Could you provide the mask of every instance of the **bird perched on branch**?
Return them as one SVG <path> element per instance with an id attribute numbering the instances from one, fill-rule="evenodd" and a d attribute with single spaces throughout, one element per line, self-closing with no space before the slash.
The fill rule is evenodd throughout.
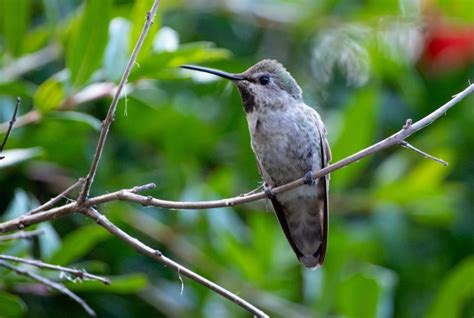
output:
<path id="1" fill-rule="evenodd" d="M 328 203 L 329 175 L 316 180 L 312 179 L 312 173 L 326 166 L 331 159 L 331 153 L 326 137 L 326 129 L 318 113 L 303 101 L 301 89 L 291 75 L 281 64 L 274 60 L 262 60 L 242 73 L 236 74 L 198 66 L 185 65 L 181 68 L 210 73 L 231 80 L 237 87 L 240 93 L 251 136 L 251 145 L 256 157 L 260 173 L 264 181 L 265 192 L 271 200 L 278 219 L 289 243 L 301 263 L 307 268 L 315 268 L 323 264 L 326 251 L 328 230 Z M 285 184 L 301 177 L 305 178 L 305 185 L 276 195 L 271 188 Z"/>

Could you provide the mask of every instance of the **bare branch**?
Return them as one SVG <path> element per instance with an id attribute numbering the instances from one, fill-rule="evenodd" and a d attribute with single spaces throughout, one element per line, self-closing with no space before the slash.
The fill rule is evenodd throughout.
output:
<path id="1" fill-rule="evenodd" d="M 51 220 L 65 216 L 73 213 L 78 210 L 77 204 L 74 202 L 59 207 L 53 208 L 49 210 L 30 215 L 22 215 L 14 219 L 1 223 L 0 224 L 0 233 L 8 232 L 18 230 L 22 230 L 31 225 L 37 224 L 42 222 Z"/>
<path id="2" fill-rule="evenodd" d="M 64 198 L 77 188 L 81 186 L 82 186 L 85 181 L 84 177 L 79 179 L 79 180 L 59 194 L 51 199 L 45 203 L 27 212 L 27 215 L 31 215 L 43 211 L 52 207 L 62 199 Z"/>
<path id="3" fill-rule="evenodd" d="M 0 233 L 17 230 L 21 230 L 28 226 L 72 214 L 79 211 L 84 208 L 86 208 L 110 201 L 97 200 L 87 199 L 81 206 L 77 202 L 73 202 L 54 208 L 52 208 L 46 211 L 41 211 L 34 214 L 26 215 L 22 215 L 12 220 L 0 223 Z M 151 189 L 155 187 L 155 184 L 149 182 L 149 184 L 133 187 L 135 188 L 121 190 L 113 193 L 116 197 L 121 192 L 125 192 L 135 194 L 139 192 Z"/>
<path id="4" fill-rule="evenodd" d="M 95 317 L 96 315 L 94 311 L 85 301 L 63 285 L 37 274 L 14 266 L 5 261 L 0 260 L 0 266 L 7 268 L 15 272 L 19 275 L 25 276 L 37 281 L 49 287 L 58 291 L 59 292 L 68 296 L 81 305 L 88 314 Z"/>
<path id="5" fill-rule="evenodd" d="M 433 156 L 417 148 L 405 141 L 401 141 L 400 144 L 401 146 L 413 151 L 419 154 L 428 159 L 430 159 L 444 166 L 448 166 L 448 162 L 445 161 L 439 158 Z"/>
<path id="6" fill-rule="evenodd" d="M 0 237 L 0 241 L 6 241 L 20 239 L 30 239 L 33 237 L 43 234 L 43 230 L 34 230 L 30 231 L 22 231 L 7 235 L 1 235 Z"/>
<path id="7" fill-rule="evenodd" d="M 237 304 L 257 317 L 268 317 L 268 315 L 243 299 L 211 281 L 205 278 L 176 262 L 166 257 L 158 250 L 152 248 L 135 238 L 131 236 L 108 220 L 105 215 L 92 208 L 90 208 L 81 212 L 94 220 L 98 224 L 103 227 L 113 235 L 126 243 L 140 253 L 153 259 L 187 277 L 212 290 Z"/>
<path id="8" fill-rule="evenodd" d="M 22 263 L 34 266 L 40 268 L 44 269 L 48 269 L 65 273 L 69 274 L 80 280 L 84 280 L 86 279 L 99 281 L 107 285 L 110 285 L 110 280 L 107 278 L 87 273 L 84 269 L 79 270 L 65 267 L 57 265 L 53 265 L 36 260 L 26 259 L 8 255 L 4 255 L 0 254 L 0 260 L 4 260 L 14 262 Z"/>
<path id="9" fill-rule="evenodd" d="M 142 46 L 146 36 L 152 24 L 160 1 L 159 0 L 155 0 L 151 8 L 146 17 L 146 21 L 133 51 L 115 93 L 107 114 L 103 122 L 94 158 L 78 199 L 78 201 L 81 205 L 89 195 L 90 189 L 95 177 L 100 159 L 106 142 L 110 127 L 113 121 L 120 96 L 124 86 L 134 65 L 139 52 Z"/>
<path id="10" fill-rule="evenodd" d="M 15 107 L 11 120 L 9 121 L 9 125 L 7 131 L 5 135 L 2 143 L 0 147 L 0 153 L 2 152 L 13 127 L 14 123 L 15 123 L 19 107 L 21 103 L 21 101 L 20 97 L 17 97 L 17 101 Z M 4 158 L 4 156 L 0 156 L 0 160 Z"/>

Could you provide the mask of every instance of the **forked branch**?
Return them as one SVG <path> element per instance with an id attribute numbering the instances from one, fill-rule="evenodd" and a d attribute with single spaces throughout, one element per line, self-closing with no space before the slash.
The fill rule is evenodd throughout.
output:
<path id="1" fill-rule="evenodd" d="M 149 30 L 153 23 L 160 0 L 155 0 L 150 10 L 147 14 L 146 21 L 131 55 L 113 98 L 106 117 L 102 123 L 99 139 L 91 166 L 81 190 L 81 192 L 78 198 L 78 202 L 81 203 L 89 196 L 90 189 L 95 177 L 108 135 L 110 127 L 113 122 L 119 99 L 120 99 L 121 93 L 128 79 L 130 73 L 136 61 L 139 52 L 143 44 Z"/>

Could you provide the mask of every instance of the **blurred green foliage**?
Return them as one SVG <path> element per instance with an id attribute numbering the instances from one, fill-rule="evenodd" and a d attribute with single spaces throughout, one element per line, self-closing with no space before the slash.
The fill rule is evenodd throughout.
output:
<path id="1" fill-rule="evenodd" d="M 445 1 L 335 1 L 331 0 L 195 1 L 164 1 L 126 86 L 92 191 L 93 195 L 156 181 L 157 189 L 149 194 L 172 200 L 202 200 L 233 196 L 255 188 L 260 182 L 238 93 L 226 82 L 177 69 L 187 62 L 239 72 L 263 58 L 276 58 L 286 66 L 302 86 L 306 102 L 319 110 L 328 128 L 334 162 L 398 130 L 408 118 L 418 119 L 435 109 L 474 80 L 474 39 L 462 38 L 463 31 L 474 29 L 474 6 L 471 0 Z M 325 266 L 315 271 L 304 270 L 293 256 L 268 203 L 263 202 L 206 211 L 167 211 L 120 202 L 103 205 L 99 209 L 128 232 L 163 251 L 167 255 L 257 305 L 275 317 L 474 317 L 474 168 L 473 99 L 472 95 L 434 124 L 409 139 L 412 144 L 451 163 L 446 168 L 402 148 L 388 150 L 332 174 L 330 234 Z M 0 209 L 3 221 L 15 217 L 58 193 L 87 172 L 113 89 L 108 83 L 118 81 L 141 30 L 152 0 L 88 0 L 0 0 L 0 122 L 9 121 L 17 95 L 22 98 L 21 115 L 0 161 Z M 179 316 L 246 317 L 242 309 L 191 281 L 141 255 L 79 215 L 39 225 L 44 233 L 38 240 L 1 242 L 0 253 L 41 259 L 45 261 L 84 269 L 97 274 L 111 275 L 112 285 L 66 282 L 103 317 Z M 0 317 L 85 316 L 81 308 L 63 295 L 37 296 L 31 281 L 0 268 Z M 437 54 L 431 45 L 441 38 L 451 51 L 447 58 Z M 64 279 L 57 274 L 41 270 L 42 274 L 55 279 Z M 457 47 L 451 39 L 464 40 L 468 46 Z"/>

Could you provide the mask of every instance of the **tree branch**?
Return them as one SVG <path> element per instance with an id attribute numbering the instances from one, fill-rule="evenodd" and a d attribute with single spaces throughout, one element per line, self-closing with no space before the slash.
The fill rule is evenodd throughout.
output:
<path id="1" fill-rule="evenodd" d="M 1 235 L 0 237 L 0 241 L 7 241 L 19 239 L 30 239 L 33 237 L 40 235 L 44 233 L 43 230 L 33 230 L 31 231 L 22 231 L 7 235 Z"/>
<path id="2" fill-rule="evenodd" d="M 79 179 L 79 180 L 59 194 L 51 199 L 45 203 L 33 209 L 26 213 L 28 215 L 36 214 L 37 213 L 50 208 L 52 207 L 62 199 L 65 197 L 77 188 L 81 186 L 82 186 L 85 181 L 84 177 Z"/>
<path id="3" fill-rule="evenodd" d="M 444 166 L 448 166 L 448 162 L 445 161 L 439 158 L 433 156 L 415 147 L 409 143 L 405 141 L 401 141 L 400 144 L 403 147 L 413 151 L 419 154 L 425 158 L 430 159 Z"/>
<path id="4" fill-rule="evenodd" d="M 92 163 L 84 184 L 79 195 L 78 201 L 81 205 L 89 195 L 90 189 L 95 177 L 100 159 L 106 142 L 110 127 L 113 121 L 120 96 L 124 86 L 134 65 L 139 52 L 142 46 L 146 36 L 153 22 L 160 0 L 155 0 L 150 10 L 147 14 L 145 23 L 138 40 L 132 53 L 125 70 L 122 76 L 117 89 L 115 93 L 107 114 L 103 122 L 98 142 Z"/>
<path id="5" fill-rule="evenodd" d="M 108 220 L 105 215 L 92 208 L 83 210 L 83 213 L 94 220 L 98 224 L 103 227 L 113 235 L 120 239 L 140 253 L 153 259 L 189 278 L 225 297 L 251 313 L 257 317 L 268 317 L 268 315 L 259 309 L 238 296 L 213 282 L 205 278 L 185 267 L 163 255 L 160 251 L 152 248 L 143 243 L 137 239 L 131 236 Z"/>
<path id="6" fill-rule="evenodd" d="M 37 260 L 26 259 L 13 256 L 0 254 L 0 260 L 10 261 L 13 262 L 22 263 L 34 266 L 39 268 L 52 270 L 61 272 L 69 274 L 80 280 L 86 279 L 99 281 L 107 285 L 110 285 L 110 280 L 107 278 L 87 273 L 85 270 L 81 269 L 81 270 L 69 268 L 57 265 L 50 264 Z"/>
<path id="7" fill-rule="evenodd" d="M 82 209 L 91 207 L 101 203 L 110 202 L 110 200 L 106 201 L 101 200 L 102 195 L 98 197 L 90 199 L 88 199 L 80 205 L 78 202 L 73 202 L 54 208 L 45 211 L 41 211 L 34 214 L 22 215 L 14 219 L 1 223 L 0 224 L 0 233 L 12 231 L 20 229 L 21 230 L 28 226 L 55 219 L 78 212 Z M 121 192 L 133 193 L 135 194 L 141 191 L 145 191 L 154 188 L 155 184 L 152 183 L 140 186 L 129 189 L 124 189 L 111 194 L 117 194 Z"/>
<path id="8" fill-rule="evenodd" d="M 1 145 L 0 148 L 0 154 L 3 150 L 5 145 L 6 145 L 7 139 L 8 139 L 14 124 L 15 123 L 19 107 L 21 103 L 21 101 L 20 97 L 17 97 L 17 101 L 15 107 L 11 120 L 9 122 L 8 128 Z M 4 156 L 0 156 L 0 160 L 4 158 Z"/>
<path id="9" fill-rule="evenodd" d="M 37 274 L 14 266 L 5 261 L 0 260 L 0 266 L 4 267 L 11 270 L 15 272 L 19 275 L 25 276 L 37 281 L 49 287 L 58 291 L 59 292 L 68 296 L 81 305 L 88 314 L 95 317 L 95 313 L 93 309 L 81 298 L 74 293 L 63 285 Z"/>

